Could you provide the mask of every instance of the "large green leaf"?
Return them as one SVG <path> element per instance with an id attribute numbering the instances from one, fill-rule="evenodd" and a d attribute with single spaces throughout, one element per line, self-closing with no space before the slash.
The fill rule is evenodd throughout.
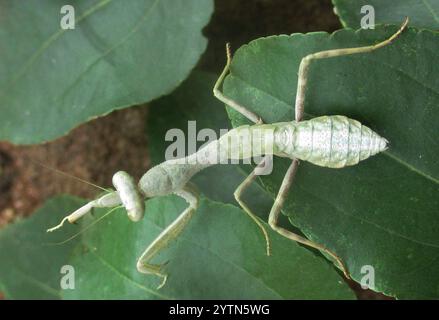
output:
<path id="1" fill-rule="evenodd" d="M 207 24 L 213 9 L 212 0 L 132 0 L 128 1 L 94 0 L 78 0 L 73 3 L 76 16 L 76 27 L 72 30 L 60 29 L 61 9 L 67 2 L 59 0 L 19 1 L 1 0 L 0 5 L 2 15 L 0 21 L 0 41 L 2 45 L 0 71 L 0 140 L 6 139 L 18 144 L 38 143 L 59 137 L 81 123 L 114 110 L 149 101 L 170 92 L 185 79 L 205 48 L 207 41 L 201 34 L 201 29 Z"/>
<path id="2" fill-rule="evenodd" d="M 76 290 L 63 290 L 64 298 L 103 299 L 127 298 L 136 299 L 271 299 L 292 298 L 311 299 L 326 298 L 343 299 L 352 298 L 353 294 L 337 273 L 319 257 L 271 231 L 270 234 L 273 245 L 273 257 L 266 257 L 264 250 L 265 242 L 259 230 L 243 211 L 233 206 L 210 201 L 203 198 L 197 211 L 187 228 L 155 261 L 169 261 L 165 270 L 170 275 L 166 284 L 161 290 L 155 289 L 161 280 L 156 277 L 140 274 L 135 268 L 137 259 L 154 238 L 181 213 L 186 204 L 183 200 L 174 196 L 150 199 L 146 204 L 146 217 L 140 222 L 134 225 L 127 217 L 124 210 L 119 210 L 84 235 L 81 245 L 83 250 L 78 250 L 71 262 L 75 269 L 76 279 Z"/>
<path id="3" fill-rule="evenodd" d="M 361 20 L 365 14 L 361 12 L 361 8 L 366 5 L 374 7 L 375 13 L 375 23 L 380 24 L 387 23 L 400 24 L 407 15 L 410 19 L 410 24 L 419 28 L 424 28 L 439 31 L 439 2 L 435 0 L 400 0 L 396 1 L 370 0 L 332 0 L 338 15 L 344 27 L 359 28 Z"/>
<path id="4" fill-rule="evenodd" d="M 340 114 L 356 119 L 369 126 L 390 141 L 389 150 L 363 162 L 356 166 L 339 170 L 319 167 L 302 162 L 284 211 L 293 223 L 312 239 L 335 251 L 345 262 L 354 279 L 360 282 L 362 265 L 372 265 L 375 269 L 375 290 L 402 298 L 439 298 L 438 254 L 439 250 L 439 164 L 438 160 L 439 98 L 439 35 L 432 32 L 409 29 L 391 45 L 373 53 L 320 60 L 311 65 L 307 91 L 305 111 L 309 117 Z M 296 34 L 289 36 L 275 36 L 256 40 L 240 48 L 233 59 L 231 74 L 226 79 L 225 90 L 227 94 L 261 115 L 266 122 L 288 121 L 294 118 L 294 102 L 298 67 L 302 57 L 309 53 L 331 48 L 353 47 L 378 42 L 395 32 L 396 27 L 380 27 L 372 31 L 341 30 L 331 35 L 326 33 Z M 282 159 L 276 162 L 273 174 L 263 180 L 266 189 L 274 196 L 290 161 Z M 235 126 L 247 122 L 231 110 L 231 117 Z"/>
<path id="5" fill-rule="evenodd" d="M 64 245 L 55 244 L 65 239 L 77 229 L 73 226 L 67 226 L 55 234 L 47 234 L 45 229 L 58 223 L 61 218 L 82 204 L 79 200 L 69 197 L 59 197 L 49 201 L 30 218 L 16 223 L 0 230 L 0 288 L 6 299 L 56 299 L 60 298 L 61 267 L 68 264 L 69 259 L 79 239 L 75 239 Z"/>
<path id="6" fill-rule="evenodd" d="M 265 256 L 265 242 L 259 230 L 243 211 L 233 206 L 210 201 L 203 198 L 195 216 L 184 233 L 155 260 L 170 261 L 166 268 L 170 276 L 165 288 L 158 290 L 159 278 L 138 273 L 135 266 L 137 259 L 146 247 L 185 207 L 185 202 L 174 195 L 148 200 L 146 218 L 136 224 L 131 222 L 123 209 L 119 209 L 70 242 L 60 245 L 54 245 L 57 241 L 67 240 L 68 236 L 79 231 L 78 227 L 70 226 L 48 235 L 45 230 L 59 221 L 61 216 L 83 203 L 70 197 L 59 197 L 51 200 L 28 220 L 10 226 L 0 231 L 0 286 L 7 299 L 79 298 L 84 299 L 176 299 L 237 298 L 275 299 L 286 298 L 317 299 L 325 298 L 340 299 L 353 299 L 353 294 L 332 267 L 321 258 L 280 236 L 270 231 L 274 253 L 272 257 Z M 74 289 L 61 289 L 60 282 L 62 275 L 60 271 L 63 265 L 73 266 L 75 276 Z M 83 225 L 95 222 L 106 210 L 96 210 L 96 218 L 88 217 Z"/>

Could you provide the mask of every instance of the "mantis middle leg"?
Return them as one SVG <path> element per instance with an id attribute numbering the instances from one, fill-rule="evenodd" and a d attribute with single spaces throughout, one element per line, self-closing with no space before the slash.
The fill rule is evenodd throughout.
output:
<path id="1" fill-rule="evenodd" d="M 243 115 L 251 121 L 258 124 L 262 124 L 263 122 L 260 116 L 259 116 L 237 102 L 225 96 L 219 89 L 230 67 L 231 61 L 230 45 L 227 42 L 226 47 L 227 62 L 220 76 L 216 82 L 213 91 L 215 97 Z M 234 193 L 235 199 L 241 207 L 258 226 L 263 233 L 266 243 L 266 250 L 268 257 L 270 254 L 270 242 L 268 234 L 265 228 L 259 219 L 241 199 L 241 196 L 256 178 L 260 169 L 264 166 L 267 157 L 265 157 L 252 172 L 237 188 Z"/>
<path id="2" fill-rule="evenodd" d="M 288 230 L 283 228 L 278 225 L 278 221 L 279 215 L 283 206 L 287 195 L 294 180 L 295 175 L 298 167 L 299 161 L 296 159 L 294 159 L 291 164 L 286 173 L 274 203 L 270 212 L 269 219 L 269 224 L 271 228 L 283 236 L 289 239 L 303 244 L 308 246 L 322 251 L 326 253 L 330 256 L 335 260 L 346 277 L 350 278 L 348 271 L 340 258 L 333 252 L 322 245 L 305 238 Z"/>
<path id="3" fill-rule="evenodd" d="M 240 113 L 251 121 L 255 123 L 262 123 L 261 118 L 256 114 L 240 104 L 234 100 L 230 98 L 225 96 L 219 89 L 219 88 L 225 77 L 230 67 L 231 63 L 231 57 L 230 46 L 227 42 L 226 47 L 227 62 L 220 76 L 217 80 L 214 86 L 213 91 L 214 96 L 224 103 Z"/>
<path id="4" fill-rule="evenodd" d="M 163 271 L 163 267 L 167 264 L 154 264 L 150 263 L 150 260 L 163 249 L 167 246 L 169 242 L 176 238 L 181 232 L 195 213 L 198 206 L 198 194 L 191 188 L 187 186 L 180 191 L 174 193 L 185 199 L 189 206 L 179 215 L 177 219 L 164 230 L 157 237 L 147 248 L 139 258 L 137 264 L 137 268 L 139 272 L 147 274 L 155 274 L 163 279 L 158 288 L 159 290 L 166 283 L 167 275 Z"/>

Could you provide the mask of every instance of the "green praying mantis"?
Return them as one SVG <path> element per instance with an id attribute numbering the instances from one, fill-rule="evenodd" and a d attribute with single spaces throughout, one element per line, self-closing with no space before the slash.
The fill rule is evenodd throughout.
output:
<path id="1" fill-rule="evenodd" d="M 271 228 L 286 238 L 319 250 L 332 257 L 345 276 L 349 279 L 349 272 L 343 262 L 336 254 L 321 244 L 313 242 L 278 225 L 279 216 L 285 200 L 292 185 L 300 160 L 307 161 L 319 166 L 338 168 L 355 165 L 359 162 L 387 149 L 388 141 L 357 121 L 340 115 L 323 116 L 304 121 L 303 117 L 309 65 L 316 60 L 354 54 L 367 53 L 388 45 L 400 35 L 409 23 L 407 17 L 400 28 L 389 38 L 377 44 L 362 47 L 344 48 L 322 51 L 307 55 L 301 61 L 298 74 L 298 81 L 295 104 L 295 121 L 265 124 L 259 116 L 237 102 L 226 96 L 219 90 L 229 70 L 232 58 L 229 45 L 226 46 L 227 62 L 213 89 L 214 96 L 241 114 L 254 123 L 235 128 L 193 154 L 183 159 L 168 160 L 148 170 L 141 178 L 137 185 L 130 175 L 122 171 L 116 172 L 111 180 L 116 190 L 107 193 L 83 206 L 63 219 L 60 224 L 48 230 L 50 232 L 60 228 L 65 221 L 72 223 L 95 208 L 105 208 L 123 205 L 131 221 L 138 221 L 145 215 L 144 199 L 171 194 L 175 194 L 183 198 L 188 204 L 187 208 L 166 228 L 158 236 L 145 250 L 138 260 L 137 267 L 139 272 L 158 276 L 162 278 L 159 288 L 165 284 L 168 276 L 164 270 L 165 265 L 151 263 L 153 258 L 181 233 L 196 211 L 199 203 L 199 196 L 190 183 L 190 179 L 197 173 L 206 168 L 227 159 L 246 159 L 257 156 L 265 157 L 239 186 L 234 193 L 235 198 L 244 211 L 257 225 L 265 238 L 267 255 L 271 254 L 270 240 L 267 231 L 259 219 L 242 200 L 241 196 L 258 175 L 258 171 L 266 162 L 269 156 L 277 156 L 291 159 L 291 163 L 285 175 L 269 215 L 268 223 Z M 232 146 L 227 142 L 231 140 L 239 141 Z"/>

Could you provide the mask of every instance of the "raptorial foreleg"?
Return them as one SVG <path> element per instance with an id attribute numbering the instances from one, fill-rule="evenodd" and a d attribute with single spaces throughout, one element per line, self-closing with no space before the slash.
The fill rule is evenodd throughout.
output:
<path id="1" fill-rule="evenodd" d="M 106 194 L 101 197 L 86 204 L 67 216 L 56 226 L 47 230 L 47 232 L 52 232 L 62 227 L 62 226 L 66 220 L 70 223 L 74 223 L 80 218 L 91 211 L 94 208 L 101 208 L 114 207 L 119 205 L 122 203 L 118 193 L 114 191 Z"/>
<path id="2" fill-rule="evenodd" d="M 137 264 L 137 268 L 139 272 L 147 274 L 153 274 L 162 278 L 162 282 L 158 287 L 158 289 L 164 286 L 168 276 L 163 270 L 164 264 L 153 264 L 150 262 L 154 257 L 156 255 L 168 245 L 168 243 L 176 238 L 187 224 L 195 212 L 198 206 L 198 194 L 191 188 L 187 186 L 180 191 L 174 193 L 178 195 L 186 200 L 189 205 L 178 217 L 178 218 L 159 234 L 155 240 L 148 246 L 138 260 Z"/>

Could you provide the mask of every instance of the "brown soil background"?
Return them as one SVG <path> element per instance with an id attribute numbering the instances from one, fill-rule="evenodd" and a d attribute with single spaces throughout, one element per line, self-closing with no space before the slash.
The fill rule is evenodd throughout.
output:
<path id="1" fill-rule="evenodd" d="M 107 116 L 83 124 L 65 136 L 48 143 L 32 146 L 15 146 L 0 141 L 0 228 L 17 219 L 28 216 L 48 198 L 57 194 L 66 193 L 82 197 L 92 198 L 97 192 L 94 188 L 42 167 L 37 162 L 103 186 L 110 186 L 112 174 L 119 170 L 124 170 L 139 178 L 149 168 L 148 139 L 146 135 L 146 119 L 148 112 L 148 105 L 137 106 L 114 112 Z M 204 30 L 204 34 L 209 40 L 208 48 L 196 67 L 219 74 L 224 64 L 224 44 L 229 41 L 234 49 L 250 41 L 260 37 L 278 34 L 289 34 L 299 32 L 326 31 L 331 32 L 342 27 L 329 0 L 216 0 L 214 13 L 209 24 Z M 388 297 L 367 290 L 362 290 L 354 281 L 349 283 L 360 299 L 384 299 Z"/>

